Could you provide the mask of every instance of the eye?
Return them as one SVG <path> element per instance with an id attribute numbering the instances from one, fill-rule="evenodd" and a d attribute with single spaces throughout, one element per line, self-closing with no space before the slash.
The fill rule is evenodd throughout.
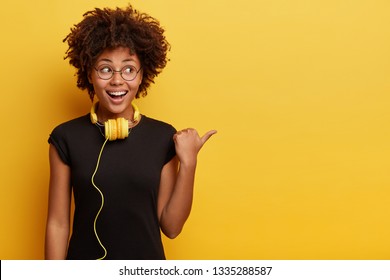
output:
<path id="1" fill-rule="evenodd" d="M 125 66 L 122 70 L 123 73 L 126 74 L 130 74 L 134 72 L 136 72 L 136 70 L 134 66 Z"/>
<path id="2" fill-rule="evenodd" d="M 107 66 L 103 66 L 99 67 L 99 72 L 103 74 L 111 73 L 112 71 L 111 67 Z"/>

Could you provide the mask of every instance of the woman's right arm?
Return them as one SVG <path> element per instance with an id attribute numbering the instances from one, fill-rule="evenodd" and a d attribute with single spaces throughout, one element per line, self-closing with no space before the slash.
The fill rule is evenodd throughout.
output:
<path id="1" fill-rule="evenodd" d="M 55 147 L 50 143 L 49 154 L 50 172 L 49 191 L 48 214 L 46 228 L 45 251 L 45 259 L 65 259 L 66 257 L 68 242 L 70 227 L 71 190 L 70 177 L 71 174 L 69 166 L 62 161 Z"/>

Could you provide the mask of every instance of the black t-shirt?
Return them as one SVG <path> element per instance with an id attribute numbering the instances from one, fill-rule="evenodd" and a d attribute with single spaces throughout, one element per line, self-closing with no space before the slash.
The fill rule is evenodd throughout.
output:
<path id="1" fill-rule="evenodd" d="M 75 204 L 75 209 L 72 234 L 69 244 L 67 259 L 97 259 L 103 257 L 104 253 L 103 245 L 107 252 L 105 259 L 165 259 L 157 213 L 157 199 L 162 167 L 175 156 L 175 148 L 173 140 L 173 136 L 176 131 L 171 125 L 147 117 L 143 115 L 138 125 L 131 130 L 129 135 L 126 139 L 107 142 L 102 152 L 100 162 L 94 180 L 95 187 L 91 179 L 96 167 L 99 154 L 105 140 L 101 128 L 91 123 L 89 114 L 56 126 L 50 136 L 48 141 L 55 146 L 63 162 L 71 167 L 71 182 L 74 194 Z M 102 196 L 104 201 L 102 207 Z M 96 234 L 94 229 L 96 225 Z"/>

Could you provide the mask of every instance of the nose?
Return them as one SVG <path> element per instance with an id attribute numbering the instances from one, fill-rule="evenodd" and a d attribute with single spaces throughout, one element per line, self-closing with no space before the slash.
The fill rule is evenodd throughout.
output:
<path id="1" fill-rule="evenodd" d="M 113 76 L 111 78 L 110 83 L 114 85 L 118 85 L 123 84 L 124 81 L 121 75 L 121 72 L 119 71 L 114 71 Z"/>

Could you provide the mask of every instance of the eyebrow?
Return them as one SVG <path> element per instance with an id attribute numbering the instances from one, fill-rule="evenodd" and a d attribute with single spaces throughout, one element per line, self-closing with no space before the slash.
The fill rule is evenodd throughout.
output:
<path id="1" fill-rule="evenodd" d="M 113 61 L 107 58 L 103 58 L 97 61 L 98 62 L 102 62 L 100 61 L 109 62 L 113 63 Z M 122 62 L 122 63 L 125 62 L 135 62 L 135 60 L 131 58 L 126 58 L 128 59 L 124 59 Z"/>

